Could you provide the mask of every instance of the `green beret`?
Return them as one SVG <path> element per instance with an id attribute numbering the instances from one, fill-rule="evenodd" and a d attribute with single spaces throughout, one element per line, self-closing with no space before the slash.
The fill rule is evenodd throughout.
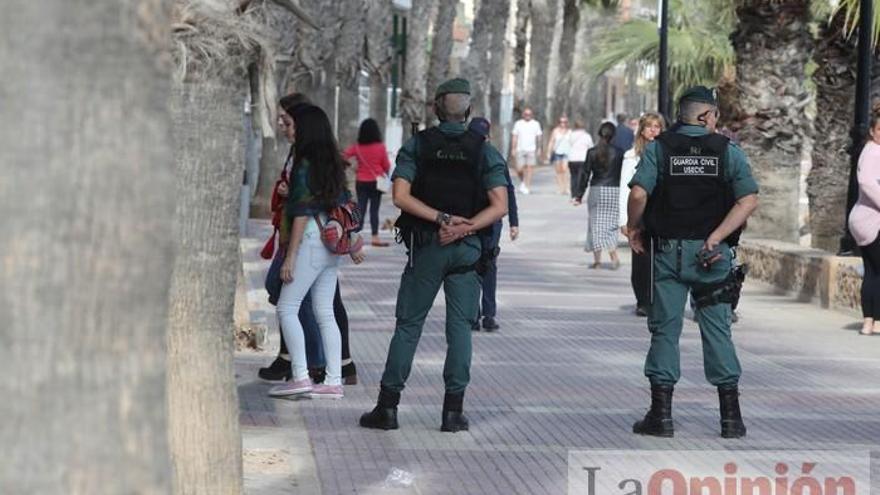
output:
<path id="1" fill-rule="evenodd" d="M 454 93 L 470 95 L 470 84 L 466 79 L 460 78 L 455 78 L 446 81 L 439 85 L 435 93 L 435 99 L 439 98 L 444 95 Z"/>
<path id="2" fill-rule="evenodd" d="M 711 89 L 704 86 L 694 86 L 685 90 L 682 94 L 679 100 L 681 102 L 686 101 L 693 101 L 705 103 L 717 106 L 717 93 L 715 89 Z"/>

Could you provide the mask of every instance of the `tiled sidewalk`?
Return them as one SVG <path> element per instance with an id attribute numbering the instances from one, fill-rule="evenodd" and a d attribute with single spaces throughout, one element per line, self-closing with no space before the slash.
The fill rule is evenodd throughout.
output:
<path id="1" fill-rule="evenodd" d="M 650 399 L 641 368 L 649 340 L 644 319 L 633 317 L 628 264 L 617 271 L 589 270 L 582 243 L 587 211 L 569 206 L 564 197 L 549 194 L 549 177 L 542 177 L 546 185 L 530 196 L 520 196 L 522 239 L 502 246 L 499 288 L 499 333 L 475 333 L 472 381 L 464 401 L 472 431 L 454 434 L 438 432 L 443 391 L 442 369 L 445 352 L 442 291 L 426 325 L 415 364 L 398 413 L 402 429 L 388 433 L 358 428 L 357 418 L 373 406 L 392 328 L 396 291 L 405 257 L 401 247 L 370 249 L 366 264 L 342 268 L 342 289 L 351 322 L 351 346 L 362 384 L 346 388 L 346 398 L 340 401 L 270 400 L 264 395 L 269 386 L 256 380 L 256 368 L 272 360 L 274 348 L 263 354 L 239 354 L 238 363 L 248 494 L 280 493 L 565 494 L 568 451 L 580 449 L 783 449 L 876 448 L 880 440 L 880 339 L 857 336 L 858 321 L 850 316 L 796 303 L 761 286 L 749 286 L 742 304 L 742 319 L 734 331 L 743 367 L 742 404 L 750 436 L 739 441 L 718 438 L 717 395 L 703 378 L 700 339 L 695 325 L 688 320 L 682 340 L 682 377 L 675 394 L 676 438 L 670 439 L 641 438 L 630 433 L 631 424 L 644 413 Z M 254 223 L 253 238 L 243 240 L 246 272 L 251 280 L 252 319 L 265 318 L 276 346 L 277 334 L 272 308 L 263 303 L 262 277 L 267 266 L 256 257 L 267 227 Z M 413 476 L 410 484 L 385 482 L 395 467 Z"/>

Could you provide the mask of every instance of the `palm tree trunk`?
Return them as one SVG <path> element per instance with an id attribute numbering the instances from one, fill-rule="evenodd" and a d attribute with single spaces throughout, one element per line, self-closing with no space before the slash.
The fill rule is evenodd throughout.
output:
<path id="1" fill-rule="evenodd" d="M 525 101 L 527 96 L 525 74 L 525 69 L 527 56 L 528 40 L 528 27 L 530 22 L 531 8 L 531 0 L 517 0 L 516 9 L 516 19 L 515 32 L 516 42 L 514 50 L 514 96 L 515 110 L 521 112 L 525 105 Z"/>
<path id="2" fill-rule="evenodd" d="M 238 401 L 233 368 L 233 313 L 237 271 L 234 267 L 239 263 L 238 200 L 242 169 L 242 142 L 240 112 L 244 83 L 202 81 L 177 84 L 171 98 L 177 168 L 177 209 L 175 227 L 178 254 L 172 279 L 168 342 L 169 435 L 172 451 L 174 491 L 179 494 L 211 493 L 236 494 L 241 492 L 241 442 L 238 417 Z"/>
<path id="3" fill-rule="evenodd" d="M 556 16 L 555 0 L 531 0 L 531 19 L 532 29 L 530 39 L 529 64 L 529 78 L 528 105 L 533 109 L 536 119 L 543 123 L 547 122 L 550 117 L 547 113 L 548 73 L 554 28 Z"/>
<path id="4" fill-rule="evenodd" d="M 337 81 L 339 87 L 338 120 L 337 140 L 344 146 L 355 143 L 359 125 L 359 113 L 360 103 L 359 96 L 360 74 L 363 59 L 364 35 L 366 24 L 366 5 L 364 0 L 345 0 L 336 2 L 341 10 L 339 14 L 342 24 L 338 31 L 339 35 L 335 43 L 334 58 Z"/>
<path id="5" fill-rule="evenodd" d="M 844 16 L 839 15 L 830 22 L 820 26 L 820 35 L 813 58 L 817 68 L 813 75 L 818 109 L 835 109 L 835 111 L 818 111 L 813 125 L 815 130 L 812 154 L 812 166 L 807 181 L 810 215 L 810 226 L 813 247 L 833 251 L 837 251 L 844 228 L 848 181 L 850 170 L 849 148 L 852 142 L 849 132 L 853 124 L 856 51 L 855 39 L 846 40 L 843 30 Z M 880 54 L 875 54 L 872 70 L 871 97 L 873 101 L 880 97 Z"/>
<path id="6" fill-rule="evenodd" d="M 573 77 L 575 52 L 576 36 L 579 28 L 580 16 L 580 8 L 578 0 L 565 0 L 563 11 L 563 26 L 559 52 L 559 67 L 556 79 L 556 86 L 554 94 L 555 101 L 553 107 L 558 115 L 571 113 L 571 92 Z"/>
<path id="7" fill-rule="evenodd" d="M 564 27 L 564 14 L 565 0 L 551 0 L 552 5 L 553 21 L 552 35 L 547 70 L 547 92 L 545 112 L 546 118 L 544 124 L 550 128 L 555 125 L 556 120 L 559 116 L 559 112 L 555 107 L 555 98 L 559 75 L 560 65 L 560 49 Z"/>
<path id="8" fill-rule="evenodd" d="M 491 0 L 481 0 L 477 7 L 472 29 L 468 55 L 465 61 L 463 73 L 467 75 L 471 83 L 472 106 L 474 115 L 487 116 L 489 112 L 487 97 L 489 90 L 489 50 L 492 40 L 492 30 L 493 16 L 496 12 L 495 3 Z"/>
<path id="9" fill-rule="evenodd" d="M 495 0 L 495 13 L 490 23 L 491 37 L 489 50 L 490 56 L 488 73 L 489 89 L 489 119 L 492 123 L 491 130 L 491 139 L 500 149 L 502 132 L 501 121 L 502 92 L 504 88 L 506 56 L 507 48 L 505 44 L 505 38 L 507 31 L 511 5 L 510 0 Z"/>
<path id="10" fill-rule="evenodd" d="M 411 123 L 414 122 L 425 123 L 427 99 L 425 91 L 427 72 L 429 30 L 435 7 L 435 0 L 413 0 L 408 22 L 408 34 L 406 59 L 404 79 L 400 99 L 401 112 L 404 135 L 408 135 Z"/>
<path id="11" fill-rule="evenodd" d="M 366 64 L 370 77 L 370 116 L 378 121 L 380 129 L 385 129 L 388 100 L 388 81 L 392 58 L 391 44 L 392 24 L 390 20 L 392 16 L 390 2 L 378 2 L 368 1 L 367 5 L 366 20 Z"/>
<path id="12" fill-rule="evenodd" d="M 738 27 L 731 37 L 736 54 L 736 68 L 737 80 L 735 101 L 741 146 L 751 161 L 753 173 L 761 188 L 762 206 L 750 220 L 748 230 L 750 236 L 794 242 L 798 242 L 799 206 L 799 181 L 804 139 L 808 129 L 808 121 L 804 109 L 810 98 L 804 85 L 805 67 L 810 57 L 812 42 L 809 30 L 810 17 L 808 0 L 742 0 L 737 7 Z"/>
<path id="13" fill-rule="evenodd" d="M 171 123 L 166 104 L 169 76 L 159 60 L 168 21 L 165 2 L 100 0 L 89 2 L 9 0 L 0 19 L 0 65 L 5 75 L 0 92 L 4 116 L 0 139 L 0 211 L 4 211 L 0 239 L 0 318 L 3 322 L 0 368 L 3 420 L 0 424 L 0 494 L 170 493 L 165 367 L 168 291 L 173 263 L 174 168 L 169 140 Z"/>
<path id="14" fill-rule="evenodd" d="M 426 94 L 429 95 L 433 93 L 438 85 L 442 83 L 447 77 L 449 72 L 449 61 L 453 46 L 453 30 L 458 2 L 448 1 L 440 1 L 437 8 L 438 12 L 434 23 L 433 36 L 431 47 L 431 53 L 426 86 Z"/>

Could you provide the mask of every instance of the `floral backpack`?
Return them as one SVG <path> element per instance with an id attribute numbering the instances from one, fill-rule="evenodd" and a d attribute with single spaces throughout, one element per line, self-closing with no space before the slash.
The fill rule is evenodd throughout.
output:
<path id="1" fill-rule="evenodd" d="M 327 211 L 327 222 L 322 222 L 319 214 L 314 217 L 318 225 L 324 245 L 332 254 L 343 255 L 359 252 L 363 246 L 363 239 L 359 232 L 362 226 L 362 217 L 356 202 L 350 200 Z"/>

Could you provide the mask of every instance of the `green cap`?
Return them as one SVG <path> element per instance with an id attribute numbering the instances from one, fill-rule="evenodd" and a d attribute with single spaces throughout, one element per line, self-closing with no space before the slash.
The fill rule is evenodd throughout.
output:
<path id="1" fill-rule="evenodd" d="M 713 105 L 717 105 L 717 91 L 713 88 L 711 89 L 704 86 L 694 86 L 685 90 L 682 94 L 679 100 L 681 102 L 686 100 L 691 101 L 695 101 Z"/>
<path id="2" fill-rule="evenodd" d="M 466 79 L 460 78 L 455 78 L 446 81 L 439 85 L 435 93 L 435 99 L 439 98 L 444 95 L 454 93 L 470 95 L 470 84 Z"/>

